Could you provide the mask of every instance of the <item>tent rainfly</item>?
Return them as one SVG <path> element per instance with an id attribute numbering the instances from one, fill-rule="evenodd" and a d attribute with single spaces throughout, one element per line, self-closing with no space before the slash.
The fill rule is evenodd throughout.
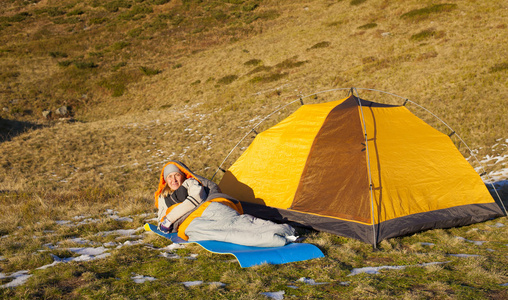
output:
<path id="1" fill-rule="evenodd" d="M 382 240 L 430 229 L 461 226 L 483 221 L 504 215 L 501 209 L 493 199 L 481 178 L 455 147 L 449 136 L 438 131 L 411 113 L 406 107 L 374 103 L 352 95 L 344 99 L 320 104 L 304 105 L 284 120 L 256 136 L 252 143 L 233 165 L 226 171 L 219 185 L 223 192 L 241 200 L 245 212 L 261 218 L 284 222 L 289 221 L 308 226 L 314 229 L 360 240 L 375 245 Z"/>

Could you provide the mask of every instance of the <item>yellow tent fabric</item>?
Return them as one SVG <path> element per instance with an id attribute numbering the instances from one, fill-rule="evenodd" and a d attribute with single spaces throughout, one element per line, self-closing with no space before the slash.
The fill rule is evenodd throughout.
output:
<path id="1" fill-rule="evenodd" d="M 297 222 L 317 229 L 359 239 L 371 243 L 376 243 L 383 239 L 426 229 L 464 225 L 502 215 L 501 211 L 493 199 L 479 176 L 455 147 L 449 137 L 419 119 L 403 106 L 394 106 L 379 104 L 351 96 L 344 99 L 323 104 L 304 105 L 283 121 L 258 135 L 249 147 L 227 171 L 219 185 L 224 192 L 249 205 L 244 205 L 245 212 L 260 217 Z"/>

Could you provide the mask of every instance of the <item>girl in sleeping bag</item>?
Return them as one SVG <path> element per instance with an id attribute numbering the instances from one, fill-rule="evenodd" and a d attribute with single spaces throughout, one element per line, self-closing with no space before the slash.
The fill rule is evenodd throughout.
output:
<path id="1" fill-rule="evenodd" d="M 260 219 L 243 213 L 241 203 L 237 200 L 220 192 L 220 188 L 212 181 L 191 172 L 189 168 L 179 161 L 170 161 L 162 169 L 159 182 L 159 186 L 155 194 L 155 205 L 158 209 L 158 226 L 160 230 L 167 232 L 177 232 L 182 239 L 191 241 L 208 240 L 216 240 L 249 246 L 268 247 L 279 247 L 296 240 L 294 228 L 286 224 L 277 224 L 270 221 Z"/>

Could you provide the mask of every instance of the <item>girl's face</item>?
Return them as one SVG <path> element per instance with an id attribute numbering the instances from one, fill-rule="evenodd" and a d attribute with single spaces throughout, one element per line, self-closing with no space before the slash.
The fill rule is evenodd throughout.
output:
<path id="1" fill-rule="evenodd" d="M 177 189 L 181 186 L 185 179 L 182 173 L 178 172 L 172 172 L 174 173 L 170 173 L 165 179 L 169 186 L 173 191 Z"/>

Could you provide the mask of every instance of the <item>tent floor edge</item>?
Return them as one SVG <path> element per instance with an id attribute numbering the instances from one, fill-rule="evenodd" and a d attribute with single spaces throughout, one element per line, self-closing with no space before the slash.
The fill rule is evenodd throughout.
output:
<path id="1" fill-rule="evenodd" d="M 469 225 L 505 216 L 496 203 L 476 204 L 472 204 L 455 207 L 410 215 L 393 219 L 376 224 L 376 244 L 374 244 L 371 224 L 363 224 L 322 216 L 308 214 L 290 210 L 277 208 L 246 202 L 241 202 L 244 212 L 259 218 L 271 220 L 280 223 L 287 223 L 293 226 L 306 228 L 314 230 L 326 232 L 349 238 L 353 238 L 372 245 L 374 250 L 381 241 L 391 238 L 411 235 L 420 232 L 432 229 L 444 229 Z"/>
<path id="2" fill-rule="evenodd" d="M 411 235 L 420 232 L 433 229 L 446 229 L 456 227 L 466 226 L 505 216 L 497 204 L 493 203 L 477 204 L 471 204 L 454 207 L 410 215 L 382 222 L 378 227 L 378 231 L 379 241 L 386 239 Z"/>
<path id="3" fill-rule="evenodd" d="M 349 238 L 356 239 L 369 244 L 373 245 L 372 232 L 372 225 L 361 224 L 354 222 L 310 214 L 284 209 L 270 207 L 263 205 L 246 202 L 241 202 L 244 212 L 259 218 L 266 219 L 276 222 L 285 223 L 296 226 L 330 233 Z"/>

